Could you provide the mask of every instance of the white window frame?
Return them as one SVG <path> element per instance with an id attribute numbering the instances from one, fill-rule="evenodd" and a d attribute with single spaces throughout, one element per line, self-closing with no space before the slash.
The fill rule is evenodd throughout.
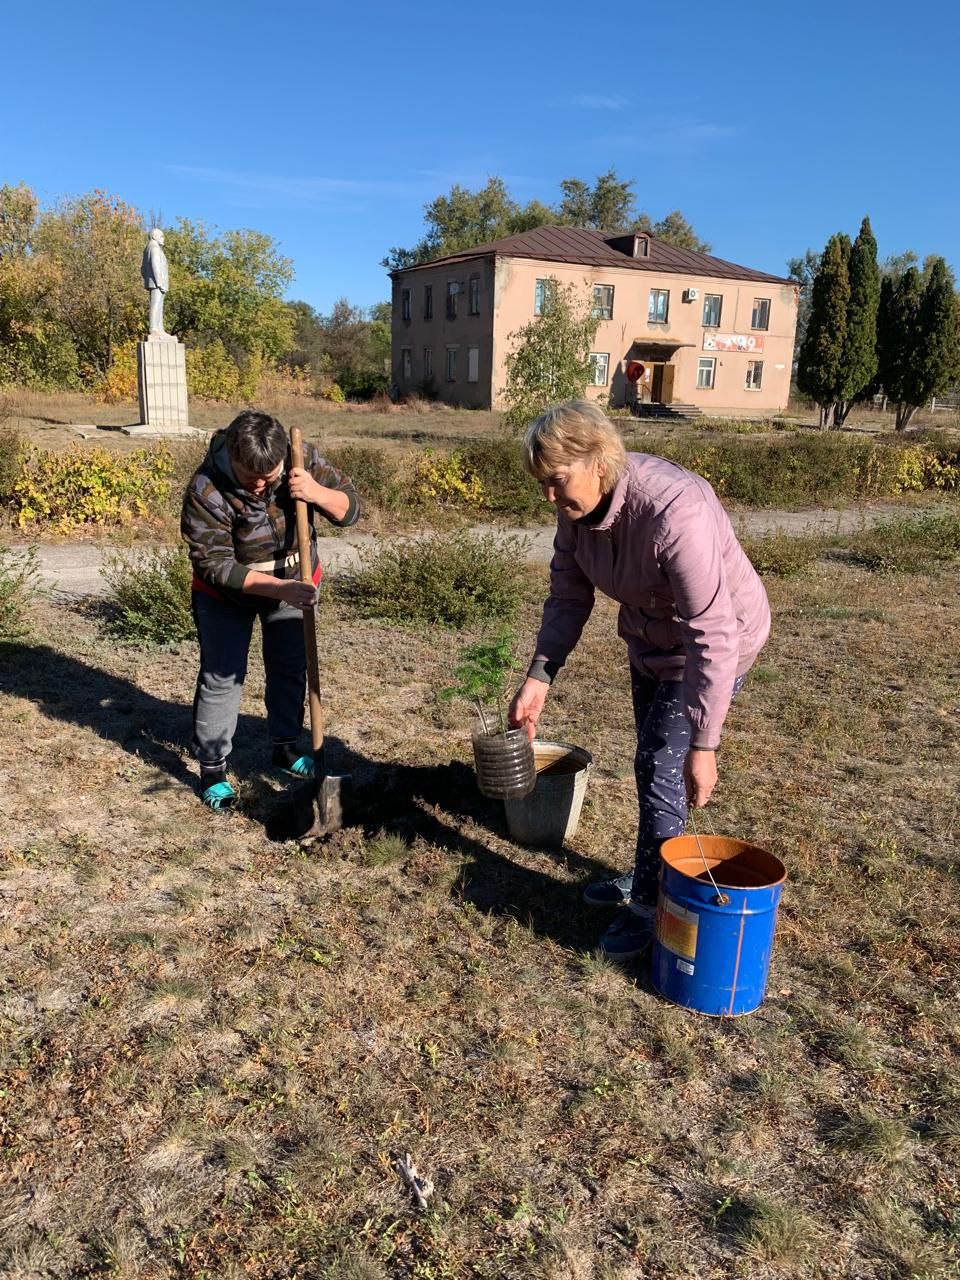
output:
<path id="1" fill-rule="evenodd" d="M 698 361 L 696 386 L 698 390 L 710 390 L 715 388 L 716 384 L 716 358 L 712 357 L 700 357 Z M 703 381 L 703 374 L 709 375 L 709 382 Z"/>
<path id="2" fill-rule="evenodd" d="M 553 278 L 537 278 L 535 285 L 534 316 L 539 316 L 549 310 L 549 304 L 555 292 L 556 284 Z"/>
<path id="3" fill-rule="evenodd" d="M 457 379 L 457 354 L 459 349 L 458 345 L 448 345 L 446 348 L 446 380 L 454 383 Z"/>
<path id="4" fill-rule="evenodd" d="M 757 331 L 769 331 L 770 324 L 771 304 L 771 298 L 757 297 L 753 301 L 753 308 L 751 322 L 751 329 Z M 761 324 L 757 324 L 758 313 L 758 309 L 762 310 L 765 305 L 765 322 Z"/>
<path id="5" fill-rule="evenodd" d="M 459 285 L 457 281 L 448 281 L 446 287 L 445 310 L 445 315 L 448 320 L 456 319 L 458 313 L 457 300 L 459 293 Z"/>
<path id="6" fill-rule="evenodd" d="M 423 348 L 423 374 L 424 380 L 432 379 L 433 375 L 433 348 L 428 346 Z"/>
<path id="7" fill-rule="evenodd" d="M 648 324 L 668 324 L 670 289 L 651 288 L 649 293 L 648 312 Z M 663 315 L 659 316 L 661 299 L 663 302 Z"/>
<path id="8" fill-rule="evenodd" d="M 597 352 L 589 352 L 588 359 L 591 369 L 592 379 L 590 385 L 597 386 L 607 386 L 609 381 L 609 353 Z M 602 371 L 602 378 L 597 376 Z"/>
<path id="9" fill-rule="evenodd" d="M 480 275 L 474 275 L 469 278 L 468 285 L 468 314 L 476 316 L 480 315 Z"/>
<path id="10" fill-rule="evenodd" d="M 762 381 L 764 360 L 750 360 L 747 364 L 745 383 L 745 389 L 753 391 L 758 391 L 762 389 Z"/>
<path id="11" fill-rule="evenodd" d="M 722 320 L 723 299 L 723 295 L 711 294 L 704 294 L 702 321 L 703 327 L 710 328 L 719 328 Z M 711 320 L 707 318 L 707 312 L 708 304 L 714 301 L 718 303 L 716 310 L 716 320 Z"/>
<path id="12" fill-rule="evenodd" d="M 401 364 L 400 373 L 401 381 L 408 382 L 412 380 L 412 349 L 408 347 L 402 347 L 400 353 L 401 357 L 400 366 Z"/>
<path id="13" fill-rule="evenodd" d="M 613 320 L 615 286 L 596 282 L 593 286 L 593 303 L 591 312 L 592 318 L 597 318 L 601 320 Z M 601 290 L 605 292 L 609 299 L 609 304 L 605 305 L 598 297 L 598 293 L 602 295 Z"/>
<path id="14" fill-rule="evenodd" d="M 411 320 L 412 308 L 412 289 L 404 286 L 401 290 L 401 320 L 407 322 Z"/>

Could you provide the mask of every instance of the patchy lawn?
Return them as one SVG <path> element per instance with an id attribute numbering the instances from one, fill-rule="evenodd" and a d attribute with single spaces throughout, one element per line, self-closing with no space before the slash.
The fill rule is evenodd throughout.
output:
<path id="1" fill-rule="evenodd" d="M 543 733 L 586 745 L 597 760 L 578 839 L 560 854 L 519 848 L 471 782 L 467 711 L 434 702 L 433 689 L 449 681 L 451 639 L 356 621 L 329 604 L 320 613 L 324 677 L 338 764 L 356 775 L 359 823 L 313 851 L 269 840 L 263 827 L 279 796 L 265 774 L 260 665 L 251 670 L 235 757 L 247 816 L 216 817 L 198 806 L 186 749 L 196 652 L 123 652 L 86 616 L 40 606 L 32 648 L 5 652 L 0 667 L 0 895 L 0 1273 L 12 1277 L 278 1277 L 637 1280 L 653 1277 L 950 1277 L 960 1243 L 958 763 L 960 687 L 958 574 L 888 578 L 834 561 L 770 585 L 775 633 L 730 717 L 713 817 L 717 828 L 771 847 L 789 866 L 767 1004 L 743 1020 L 716 1022 L 672 1008 L 651 992 L 644 972 L 621 972 L 591 953 L 604 921 L 580 907 L 579 889 L 592 875 L 630 863 L 635 805 L 627 670 L 612 607 L 602 602 L 547 707 Z M 437 1186 L 430 1213 L 418 1215 L 391 1164 L 406 1151 Z M 523 626 L 532 638 L 542 575 L 533 580 Z"/>

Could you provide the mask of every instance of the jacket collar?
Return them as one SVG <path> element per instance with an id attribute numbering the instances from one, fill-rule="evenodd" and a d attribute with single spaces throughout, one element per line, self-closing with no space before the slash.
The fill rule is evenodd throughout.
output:
<path id="1" fill-rule="evenodd" d="M 609 507 L 602 520 L 594 524 L 581 526 L 586 530 L 592 532 L 609 531 L 619 518 L 625 503 L 629 482 L 629 469 L 627 465 L 618 479 L 613 490 Z"/>

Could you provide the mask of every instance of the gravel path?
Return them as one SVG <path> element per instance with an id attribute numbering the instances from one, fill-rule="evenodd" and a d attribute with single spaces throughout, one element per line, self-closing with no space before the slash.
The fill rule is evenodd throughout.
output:
<path id="1" fill-rule="evenodd" d="M 765 536 L 778 530 L 794 534 L 823 532 L 840 533 L 853 531 L 867 524 L 873 524 L 903 509 L 895 503 L 836 509 L 817 509 L 801 511 L 773 510 L 749 510 L 731 513 L 735 526 L 742 535 Z M 114 549 L 101 543 L 41 544 L 37 550 L 41 583 L 54 599 L 73 599 L 106 594 L 107 588 L 102 573 L 104 556 Z M 356 565 L 363 550 L 393 539 L 371 534 L 348 533 L 321 540 L 321 553 L 325 569 L 329 574 L 351 569 Z M 548 563 L 552 554 L 553 526 L 514 529 L 482 524 L 476 531 L 519 536 L 528 542 L 530 561 Z M 26 544 L 14 544 L 13 549 L 22 549 Z"/>

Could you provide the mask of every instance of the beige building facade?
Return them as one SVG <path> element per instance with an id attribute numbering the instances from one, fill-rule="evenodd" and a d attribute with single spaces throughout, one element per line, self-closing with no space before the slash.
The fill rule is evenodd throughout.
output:
<path id="1" fill-rule="evenodd" d="M 466 407 L 499 408 L 506 382 L 506 358 L 515 341 L 510 337 L 548 306 L 553 283 L 572 286 L 590 302 L 599 321 L 591 357 L 591 397 L 615 407 L 630 405 L 693 407 L 709 414 L 763 416 L 785 409 L 789 399 L 798 299 L 795 282 L 676 247 L 644 235 L 609 237 L 587 229 L 545 227 L 392 274 L 392 377 L 400 394 L 420 391 Z"/>

